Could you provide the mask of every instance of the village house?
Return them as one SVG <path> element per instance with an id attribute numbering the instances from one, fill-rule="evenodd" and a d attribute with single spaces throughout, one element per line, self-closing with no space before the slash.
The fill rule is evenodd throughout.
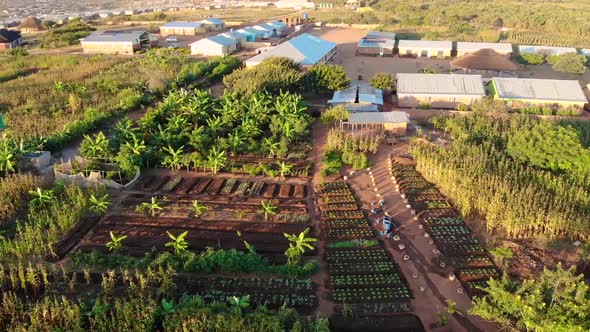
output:
<path id="1" fill-rule="evenodd" d="M 321 39 L 321 38 L 304 33 L 277 46 L 272 48 L 245 61 L 246 67 L 254 66 L 266 59 L 270 57 L 286 57 L 290 58 L 304 67 L 312 66 L 318 63 L 325 63 L 330 62 L 336 52 L 336 44 L 332 42 Z"/>
<path id="2" fill-rule="evenodd" d="M 400 57 L 401 56 L 429 57 L 435 57 L 442 58 L 451 56 L 452 48 L 452 41 L 438 41 L 416 40 L 399 40 L 398 47 Z"/>
<path id="3" fill-rule="evenodd" d="M 423 105 L 427 105 L 433 108 L 443 108 L 454 109 L 460 104 L 468 105 L 485 97 L 486 95 L 485 89 L 480 75 L 438 74 L 419 74 L 397 73 L 397 102 L 400 107 L 409 107 L 414 108 Z"/>
<path id="4" fill-rule="evenodd" d="M 41 20 L 37 19 L 36 17 L 30 16 L 26 18 L 18 25 L 18 27 L 19 31 L 23 33 L 29 33 L 38 32 L 44 30 L 41 24 Z"/>
<path id="5" fill-rule="evenodd" d="M 222 56 L 230 54 L 234 52 L 238 49 L 238 44 L 237 39 L 221 34 L 201 39 L 191 44 L 190 43 L 191 54 L 195 55 L 216 56 Z"/>
<path id="6" fill-rule="evenodd" d="M 390 32 L 386 32 L 370 31 L 367 35 L 360 40 L 357 45 L 357 55 L 391 56 L 393 56 L 395 45 L 395 33 Z"/>
<path id="7" fill-rule="evenodd" d="M 581 108 L 588 102 L 578 80 L 528 79 L 530 78 L 502 78 L 494 77 L 487 86 L 490 93 L 495 99 L 504 100 L 511 106 L 518 104 L 557 107 L 577 107 Z"/>
<path id="8" fill-rule="evenodd" d="M 485 49 L 490 49 L 498 53 L 503 55 L 510 56 L 513 52 L 512 43 L 497 43 L 475 42 L 457 42 L 457 55 L 458 57 L 473 53 L 480 50 Z"/>
<path id="9" fill-rule="evenodd" d="M 199 33 L 206 32 L 207 30 L 206 25 L 202 22 L 188 22 L 172 21 L 174 22 L 169 22 L 160 27 L 160 34 L 163 35 L 196 35 Z"/>
<path id="10" fill-rule="evenodd" d="M 85 53 L 128 54 L 132 54 L 136 51 L 149 48 L 156 45 L 159 39 L 150 33 L 143 31 L 105 31 L 103 32 L 95 32 L 81 40 L 81 45 Z"/>
<path id="11" fill-rule="evenodd" d="M 225 28 L 225 23 L 223 20 L 211 17 L 210 17 L 200 21 L 207 26 L 210 31 L 223 31 Z"/>
<path id="12" fill-rule="evenodd" d="M 22 45 L 22 38 L 20 32 L 11 30 L 4 29 L 0 29 L 0 50 L 2 50 L 11 49 L 19 46 Z"/>
<path id="13" fill-rule="evenodd" d="M 525 45 L 519 45 L 518 50 L 519 54 L 528 53 L 532 53 L 541 54 L 547 56 L 556 55 L 560 55 L 568 53 L 577 53 L 576 48 L 570 47 L 559 47 L 547 46 Z"/>

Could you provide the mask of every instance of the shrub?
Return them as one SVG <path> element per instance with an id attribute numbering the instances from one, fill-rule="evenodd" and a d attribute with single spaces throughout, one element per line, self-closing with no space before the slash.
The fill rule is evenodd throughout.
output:
<path id="1" fill-rule="evenodd" d="M 426 102 L 421 102 L 418 106 L 419 109 L 431 109 L 431 104 Z"/>
<path id="2" fill-rule="evenodd" d="M 394 79 L 393 75 L 392 75 L 388 73 L 376 73 L 370 80 L 370 84 L 375 88 L 383 90 L 385 92 L 395 92 L 395 86 Z"/>
<path id="3" fill-rule="evenodd" d="M 519 61 L 526 64 L 533 65 L 539 65 L 544 63 L 545 61 L 545 56 L 541 54 L 535 53 L 522 53 L 518 58 Z"/>
<path id="4" fill-rule="evenodd" d="M 310 88 L 314 89 L 316 92 L 325 91 L 331 92 L 344 89 L 349 87 L 351 82 L 347 77 L 345 71 L 341 66 L 332 64 L 316 64 L 308 69 L 306 73 L 306 79 Z"/>
<path id="5" fill-rule="evenodd" d="M 586 64 L 588 60 L 585 55 L 579 55 L 575 53 L 567 53 L 557 57 L 557 58 L 553 60 L 554 62 L 552 67 L 554 71 L 569 73 L 581 74 L 585 73 L 587 69 Z"/>
<path id="6" fill-rule="evenodd" d="M 349 114 L 347 110 L 341 105 L 325 110 L 321 115 L 320 118 L 323 123 L 330 123 L 337 120 L 347 120 L 349 116 Z"/>
<path id="7" fill-rule="evenodd" d="M 265 60 L 253 68 L 244 68 L 238 69 L 223 78 L 223 82 L 228 89 L 243 94 L 250 95 L 258 92 L 265 91 L 275 94 L 281 91 L 292 91 L 300 88 L 303 82 L 304 75 L 300 70 L 299 65 L 289 58 L 277 57 L 272 57 Z"/>

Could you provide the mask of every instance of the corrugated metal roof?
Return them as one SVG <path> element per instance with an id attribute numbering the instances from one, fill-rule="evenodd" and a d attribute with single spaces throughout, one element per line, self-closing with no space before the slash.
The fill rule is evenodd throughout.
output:
<path id="1" fill-rule="evenodd" d="M 348 121 L 351 124 L 375 124 L 398 123 L 405 123 L 409 122 L 409 117 L 408 113 L 404 112 L 396 111 L 390 112 L 368 112 L 350 113 Z"/>
<path id="2" fill-rule="evenodd" d="M 568 53 L 577 53 L 577 49 L 570 47 L 559 47 L 547 46 L 525 45 L 518 45 L 518 49 L 520 53 L 541 53 L 547 55 L 558 55 Z"/>
<path id="3" fill-rule="evenodd" d="M 346 103 L 341 105 L 348 111 L 352 113 L 367 112 L 379 112 L 379 105 L 371 104 Z"/>
<path id="4" fill-rule="evenodd" d="M 280 57 L 288 57 L 301 64 L 306 65 L 312 65 L 317 63 L 325 56 L 335 48 L 336 44 L 308 34 L 304 33 L 273 48 L 265 52 L 251 58 L 246 61 L 247 64 L 255 65 L 263 61 L 264 59 L 275 56 Z"/>
<path id="5" fill-rule="evenodd" d="M 379 105 L 383 105 L 383 90 L 372 87 L 370 84 L 362 81 L 358 83 L 359 103 L 370 103 Z"/>
<path id="6" fill-rule="evenodd" d="M 288 25 L 284 22 L 276 20 L 274 20 L 268 23 L 278 26 L 282 28 L 286 28 L 287 26 Z"/>
<path id="7" fill-rule="evenodd" d="M 215 25 L 219 24 L 223 24 L 226 23 L 222 20 L 217 18 L 210 17 L 202 20 L 200 21 L 202 22 L 211 24 L 215 24 Z"/>
<path id="8" fill-rule="evenodd" d="M 201 22 L 188 22 L 175 21 L 171 22 L 168 22 L 161 27 L 166 28 L 195 28 L 195 29 L 203 25 L 205 23 Z"/>
<path id="9" fill-rule="evenodd" d="M 502 53 L 510 53 L 513 51 L 512 44 L 508 43 L 496 43 L 474 42 L 457 42 L 457 51 L 476 51 L 482 49 L 491 49 L 497 52 Z"/>
<path id="10" fill-rule="evenodd" d="M 209 40 L 221 45 L 227 46 L 231 46 L 236 44 L 237 43 L 236 39 L 226 36 L 222 35 L 224 34 L 218 34 L 220 35 L 211 36 L 207 38 Z"/>
<path id="11" fill-rule="evenodd" d="M 246 39 L 248 35 L 248 34 L 241 32 L 233 30 L 222 34 L 220 35 L 227 35 L 234 38 L 239 39 Z"/>
<path id="12" fill-rule="evenodd" d="M 485 90 L 480 75 L 437 74 L 417 74 L 397 73 L 397 92 L 401 94 L 452 95 L 466 95 L 485 96 Z"/>
<path id="13" fill-rule="evenodd" d="M 588 55 L 590 56 L 590 49 L 581 49 L 580 52 L 581 54 Z"/>
<path id="14" fill-rule="evenodd" d="M 352 87 L 342 90 L 335 91 L 332 98 L 329 102 L 331 104 L 352 103 L 354 103 L 356 99 L 357 89 L 356 85 L 355 87 Z"/>
<path id="15" fill-rule="evenodd" d="M 262 23 L 264 24 L 260 24 L 252 26 L 251 28 L 256 30 L 268 32 L 272 32 L 274 28 L 270 26 L 266 25 L 268 24 Z"/>
<path id="16" fill-rule="evenodd" d="M 369 31 L 366 36 L 366 38 L 373 39 L 387 39 L 395 41 L 395 36 L 397 35 L 393 32 L 372 31 Z"/>
<path id="17" fill-rule="evenodd" d="M 246 27 L 244 28 L 236 30 L 241 33 L 245 33 L 247 34 L 259 36 L 260 35 L 264 33 L 259 30 L 257 30 L 250 27 Z"/>
<path id="18" fill-rule="evenodd" d="M 114 43 L 127 42 L 136 42 L 143 34 L 148 32 L 142 31 L 104 31 L 102 32 L 94 32 L 88 36 L 82 39 L 81 41 L 86 42 L 110 42 Z"/>
<path id="19" fill-rule="evenodd" d="M 545 100 L 549 102 L 554 101 L 581 102 L 588 102 L 578 80 L 562 80 L 540 79 L 508 78 L 492 78 L 499 97 L 504 99 L 527 100 Z"/>
<path id="20" fill-rule="evenodd" d="M 439 41 L 417 40 L 399 40 L 398 48 L 403 49 L 412 48 L 427 49 L 431 49 L 452 50 L 452 41 Z"/>
<path id="21" fill-rule="evenodd" d="M 395 40 L 383 39 L 371 39 L 363 38 L 358 41 L 357 47 L 361 47 L 380 48 L 393 49 L 395 44 Z"/>

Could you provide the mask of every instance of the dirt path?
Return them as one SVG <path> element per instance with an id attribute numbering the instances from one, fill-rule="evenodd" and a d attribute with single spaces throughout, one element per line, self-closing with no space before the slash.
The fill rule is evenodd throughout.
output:
<path id="1" fill-rule="evenodd" d="M 322 181 L 322 177 L 320 173 L 323 168 L 322 158 L 325 149 L 326 135 L 329 128 L 317 121 L 313 124 L 312 131 L 312 149 L 308 156 L 314 163 L 312 182 L 312 203 L 309 212 L 315 232 L 315 237 L 320 239 L 317 244 L 319 268 L 319 272 L 312 277 L 313 281 L 317 286 L 318 313 L 327 317 L 331 316 L 334 312 L 335 305 L 328 297 L 328 290 L 326 286 L 329 277 L 326 264 L 322 259 L 324 256 L 326 248 L 325 243 L 320 237 L 320 220 L 318 211 L 315 203 L 316 201 L 315 189 Z"/>
<path id="2" fill-rule="evenodd" d="M 424 231 L 417 227 L 417 222 L 412 215 L 398 192 L 396 192 L 388 167 L 388 155 L 406 152 L 408 146 L 404 143 L 394 147 L 381 145 L 378 153 L 371 158 L 372 163 L 371 172 L 375 179 L 375 186 L 373 186 L 368 171 L 361 171 L 349 177 L 350 182 L 366 204 L 371 201 L 377 201 L 382 198 L 385 200 L 384 210 L 388 212 L 398 226 L 395 232 L 400 238 L 399 242 L 392 240 L 384 240 L 386 249 L 392 254 L 403 273 L 406 277 L 415 297 L 413 301 L 414 310 L 427 328 L 437 323 L 440 313 L 446 313 L 447 308 L 446 299 L 450 299 L 457 303 L 457 309 L 461 313 L 449 318 L 448 328 L 454 331 L 496 331 L 497 327 L 476 317 L 466 315 L 466 311 L 471 305 L 471 301 L 465 293 L 461 294 L 456 291 L 462 287 L 458 280 L 450 280 L 446 274 L 442 275 L 434 271 L 442 270 L 432 262 L 435 246 L 430 243 L 430 239 L 424 237 Z M 405 246 L 404 251 L 397 248 L 402 242 Z M 404 254 L 411 258 L 407 261 L 403 261 Z"/>

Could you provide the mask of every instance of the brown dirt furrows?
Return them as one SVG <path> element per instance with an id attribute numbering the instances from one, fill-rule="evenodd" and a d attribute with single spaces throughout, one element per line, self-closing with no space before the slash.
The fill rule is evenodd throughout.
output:
<path id="1" fill-rule="evenodd" d="M 212 179 L 208 178 L 206 179 L 199 179 L 199 183 L 190 191 L 190 194 L 197 195 L 201 194 L 210 186 L 213 181 Z"/>
<path id="2" fill-rule="evenodd" d="M 146 190 L 146 187 L 151 185 L 151 183 L 155 180 L 155 176 L 144 176 L 146 177 L 142 177 L 138 183 L 133 187 L 136 190 Z"/>
<path id="3" fill-rule="evenodd" d="M 159 190 L 165 183 L 169 181 L 170 177 L 171 176 L 163 176 L 161 177 L 155 178 L 151 183 L 151 184 L 146 185 L 145 190 L 149 192 L 155 192 Z"/>
<path id="4" fill-rule="evenodd" d="M 217 179 L 216 178 L 207 191 L 208 194 L 211 195 L 217 195 L 222 186 L 225 181 L 225 179 L 221 178 Z"/>
<path id="5" fill-rule="evenodd" d="M 188 194 L 197 183 L 198 183 L 199 179 L 197 178 L 183 178 L 183 180 L 177 188 L 176 187 L 175 193 L 178 194 Z"/>
<path id="6" fill-rule="evenodd" d="M 305 224 L 289 223 L 289 224 L 266 222 L 250 222 L 246 223 L 238 221 L 216 221 L 188 220 L 180 218 L 147 218 L 127 216 L 118 216 L 114 218 L 102 221 L 99 227 L 124 226 L 132 227 L 175 228 L 180 224 L 190 222 L 187 226 L 187 230 L 193 229 L 201 231 L 201 230 L 224 231 L 234 232 L 238 230 L 242 232 L 257 232 L 277 234 L 290 233 L 298 233 L 304 230 L 308 226 Z"/>
<path id="7" fill-rule="evenodd" d="M 266 189 L 264 193 L 264 198 L 272 198 L 274 197 L 277 186 L 277 184 L 273 183 L 272 184 L 268 184 Z"/>
<path id="8" fill-rule="evenodd" d="M 283 184 L 280 186 L 279 197 L 280 198 L 287 198 L 291 197 L 292 185 L 288 184 Z"/>
<path id="9" fill-rule="evenodd" d="M 306 197 L 306 189 L 304 185 L 295 185 L 294 196 L 296 198 L 301 199 Z"/>

